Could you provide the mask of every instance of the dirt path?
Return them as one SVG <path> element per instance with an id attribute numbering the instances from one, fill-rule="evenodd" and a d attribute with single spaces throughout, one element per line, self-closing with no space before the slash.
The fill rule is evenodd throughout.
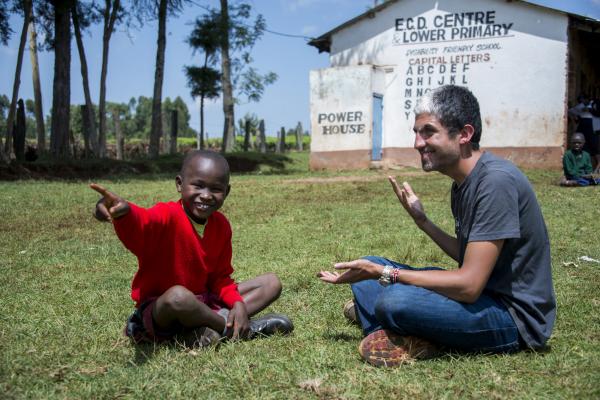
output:
<path id="1" fill-rule="evenodd" d="M 421 176 L 426 173 L 422 171 L 412 171 L 408 172 L 394 171 L 389 171 L 386 173 L 380 173 L 376 175 L 352 176 L 317 177 L 292 179 L 284 179 L 280 182 L 285 183 L 316 184 L 338 183 L 365 182 L 384 180 L 390 175 L 400 177 Z"/>

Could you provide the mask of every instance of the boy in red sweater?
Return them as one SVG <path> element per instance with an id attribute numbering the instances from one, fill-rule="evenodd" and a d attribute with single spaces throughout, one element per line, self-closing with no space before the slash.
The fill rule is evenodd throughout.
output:
<path id="1" fill-rule="evenodd" d="M 176 187 L 182 198 L 177 202 L 159 203 L 146 210 L 95 184 L 89 186 L 103 196 L 96 205 L 95 216 L 99 221 L 111 221 L 120 240 L 138 259 L 138 270 L 133 279 L 131 297 L 136 303 L 136 310 L 129 319 L 124 333 L 136 341 L 161 341 L 180 335 L 184 338 L 194 337 L 197 345 L 215 344 L 223 335 L 235 339 L 278 333 L 286 334 L 294 330 L 291 321 L 283 315 L 271 314 L 252 320 L 248 317 L 261 311 L 278 298 L 281 291 L 281 282 L 275 274 L 268 273 L 237 285 L 231 277 L 233 270 L 231 263 L 232 253 L 230 224 L 224 215 L 218 212 L 230 191 L 228 162 L 219 154 L 207 151 L 196 151 L 188 154 L 176 179 Z"/>

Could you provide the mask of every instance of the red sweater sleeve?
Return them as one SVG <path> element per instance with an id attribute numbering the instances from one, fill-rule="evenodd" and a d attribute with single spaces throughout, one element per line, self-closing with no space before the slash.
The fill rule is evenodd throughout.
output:
<path id="1" fill-rule="evenodd" d="M 159 206 L 155 206 L 151 208 L 147 209 L 138 206 L 133 203 L 129 202 L 130 210 L 126 215 L 113 221 L 114 228 L 117 235 L 126 248 L 137 256 L 143 253 L 144 237 L 151 229 L 159 224 L 164 224 L 167 214 L 161 211 Z"/>

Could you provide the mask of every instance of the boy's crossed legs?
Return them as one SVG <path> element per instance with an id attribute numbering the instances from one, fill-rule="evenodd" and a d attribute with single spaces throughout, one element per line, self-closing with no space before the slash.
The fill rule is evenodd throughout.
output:
<path id="1" fill-rule="evenodd" d="M 224 334 L 231 335 L 231 328 L 225 329 L 229 310 L 223 307 L 214 294 L 209 293 L 197 295 L 183 286 L 177 285 L 170 288 L 160 296 L 145 303 L 129 318 L 126 334 L 136 341 L 144 340 L 149 341 L 162 341 L 181 333 L 198 337 L 196 328 L 202 328 L 202 332 L 211 336 L 210 342 L 220 339 L 220 335 Z M 281 284 L 277 276 L 271 272 L 238 284 L 238 289 L 245 303 L 247 314 L 251 317 L 264 309 L 279 297 L 281 290 Z M 293 329 L 291 321 L 283 315 L 269 314 L 263 317 L 250 321 L 250 328 L 249 337 L 254 337 L 258 335 L 268 335 L 278 332 L 284 334 L 290 333 Z M 137 318 L 137 324 L 143 326 L 131 327 L 132 321 Z M 204 328 L 211 328 L 212 332 Z M 139 329 L 143 331 L 140 336 Z M 133 332 L 137 329 L 138 333 Z"/>

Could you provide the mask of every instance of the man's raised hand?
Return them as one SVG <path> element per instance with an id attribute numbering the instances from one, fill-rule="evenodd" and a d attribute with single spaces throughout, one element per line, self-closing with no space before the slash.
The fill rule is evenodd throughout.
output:
<path id="1" fill-rule="evenodd" d="M 94 213 L 94 217 L 100 221 L 111 221 L 121 217 L 128 213 L 130 209 L 129 204 L 123 199 L 98 184 L 92 183 L 89 187 L 99 193 L 102 197 L 97 203 Z"/>
<path id="2" fill-rule="evenodd" d="M 401 204 L 413 219 L 418 226 L 428 220 L 421 202 L 407 182 L 403 182 L 401 187 L 393 176 L 387 176 Z"/>

